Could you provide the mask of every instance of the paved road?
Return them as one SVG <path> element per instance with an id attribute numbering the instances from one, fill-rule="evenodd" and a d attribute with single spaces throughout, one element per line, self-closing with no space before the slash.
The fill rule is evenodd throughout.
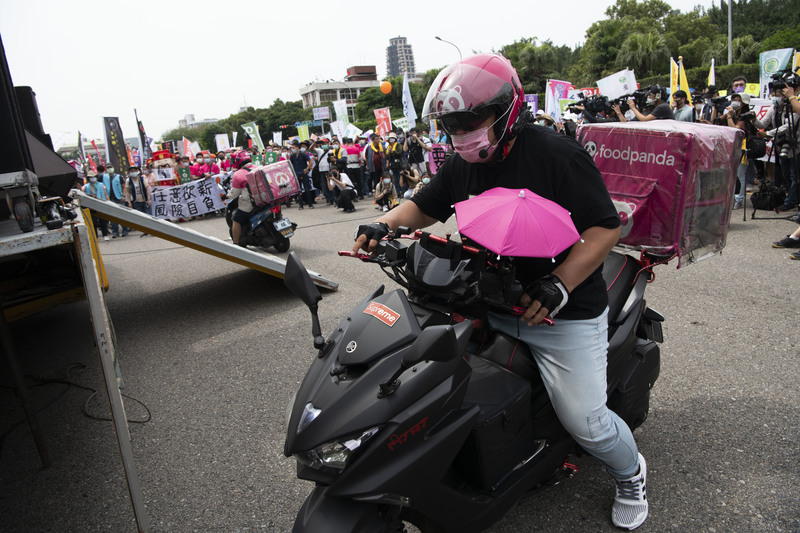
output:
<path id="1" fill-rule="evenodd" d="M 313 356 L 308 311 L 278 280 L 157 239 L 134 234 L 101 245 L 111 285 L 106 298 L 115 327 L 125 386 L 126 406 L 131 421 L 152 417 L 146 424 L 131 423 L 133 446 L 153 531 L 289 531 L 296 512 L 310 488 L 294 477 L 294 463 L 282 455 L 285 408 Z M 651 416 L 635 435 L 649 464 L 651 516 L 641 531 L 800 531 L 798 426 L 800 339 L 797 328 L 800 262 L 788 261 L 786 252 L 768 247 L 796 227 L 786 220 L 738 221 L 733 224 L 724 254 L 679 270 L 661 266 L 647 294 L 648 302 L 667 316 L 661 376 L 653 392 Z M 67 381 L 98 389 L 102 386 L 85 303 L 58 307 L 14 325 L 18 344 L 25 357 L 26 373 L 52 382 L 32 388 L 55 464 L 42 472 L 26 426 L 9 388 L 0 388 L 0 531 L 135 531 L 135 527 L 111 424 L 85 417 L 82 409 L 101 417 L 107 410 L 101 396 L 53 381 Z M 388 281 L 376 267 L 337 257 L 334 252 L 350 246 L 355 223 L 375 218 L 373 207 L 361 202 L 353 215 L 325 207 L 288 213 L 300 226 L 291 245 L 308 267 L 341 283 L 339 291 L 326 294 L 319 308 L 324 332 L 330 330 L 344 311 L 359 301 L 366 290 Z M 492 532 L 549 531 L 615 531 L 608 518 L 613 492 L 611 480 L 593 459 L 581 457 L 579 476 L 520 503 Z M 186 223 L 194 229 L 223 238 L 228 234 L 220 218 Z M 10 385 L 6 371 L 1 373 L 0 383 Z"/>

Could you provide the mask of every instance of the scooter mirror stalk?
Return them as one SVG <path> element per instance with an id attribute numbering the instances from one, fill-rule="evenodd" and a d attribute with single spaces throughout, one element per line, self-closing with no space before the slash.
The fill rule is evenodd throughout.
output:
<path id="1" fill-rule="evenodd" d="M 325 340 L 322 334 L 317 312 L 318 308 L 318 303 L 322 298 L 320 292 L 314 284 L 307 270 L 293 251 L 288 256 L 284 277 L 284 283 L 294 295 L 301 299 L 308 307 L 312 315 L 312 334 L 314 337 L 314 345 L 315 349 L 320 350 L 325 346 Z"/>

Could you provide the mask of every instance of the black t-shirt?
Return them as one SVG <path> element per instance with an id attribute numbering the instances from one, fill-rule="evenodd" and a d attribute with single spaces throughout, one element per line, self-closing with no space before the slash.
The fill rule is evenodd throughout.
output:
<path id="1" fill-rule="evenodd" d="M 454 213 L 454 204 L 495 187 L 526 188 L 545 198 L 552 200 L 568 210 L 579 233 L 596 226 L 612 229 L 620 226 L 619 218 L 600 173 L 589 154 L 573 139 L 545 128 L 528 125 L 519 135 L 508 155 L 503 161 L 495 164 L 469 164 L 458 155 L 448 158 L 427 186 L 411 198 L 424 213 L 443 222 Z M 567 304 L 557 316 L 566 319 L 585 319 L 597 317 L 607 306 L 607 295 L 601 266 L 572 291 Z M 556 256 L 554 263 L 550 258 L 520 258 L 516 260 L 518 277 L 524 286 L 551 272 L 566 259 L 569 249 Z"/>
<path id="2" fill-rule="evenodd" d="M 654 108 L 651 114 L 657 118 L 655 119 L 674 119 L 674 115 L 672 109 L 668 103 L 661 103 Z"/>

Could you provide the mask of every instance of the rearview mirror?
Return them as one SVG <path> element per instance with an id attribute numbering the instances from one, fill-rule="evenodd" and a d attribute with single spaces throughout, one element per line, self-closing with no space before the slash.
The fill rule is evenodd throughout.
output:
<path id="1" fill-rule="evenodd" d="M 301 299 L 309 308 L 315 308 L 322 298 L 318 289 L 314 284 L 307 270 L 293 251 L 289 254 L 284 275 L 284 283 L 294 295 Z"/>
<path id="2" fill-rule="evenodd" d="M 446 362 L 451 360 L 459 355 L 459 349 L 454 328 L 450 325 L 436 325 L 424 329 L 403 356 L 401 363 L 402 368 L 408 368 L 422 361 L 429 361 Z"/>

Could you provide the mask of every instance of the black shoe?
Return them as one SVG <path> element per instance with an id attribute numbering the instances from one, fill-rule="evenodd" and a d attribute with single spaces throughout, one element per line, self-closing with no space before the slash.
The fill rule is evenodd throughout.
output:
<path id="1" fill-rule="evenodd" d="M 778 213 L 789 211 L 797 209 L 797 205 L 791 206 L 784 205 L 779 207 L 775 208 L 775 212 Z"/>
<path id="2" fill-rule="evenodd" d="M 311 209 L 314 209 L 314 205 L 313 203 L 309 205 L 310 210 Z"/>
<path id="3" fill-rule="evenodd" d="M 774 248 L 800 248 L 800 240 L 796 240 L 787 235 L 784 239 L 772 243 L 771 246 Z"/>
<path id="4" fill-rule="evenodd" d="M 800 252 L 795 252 L 789 255 L 789 257 L 790 259 L 795 260 L 800 260 Z"/>
<path id="5" fill-rule="evenodd" d="M 297 206 L 299 207 L 299 210 L 303 210 L 304 208 L 304 206 L 302 205 Z"/>

